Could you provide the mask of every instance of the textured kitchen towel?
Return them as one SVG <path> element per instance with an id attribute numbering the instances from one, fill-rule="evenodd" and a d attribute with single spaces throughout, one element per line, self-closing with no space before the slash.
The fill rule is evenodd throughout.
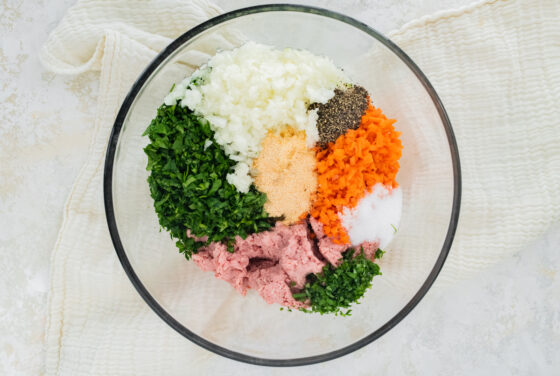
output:
<path id="1" fill-rule="evenodd" d="M 412 58 L 428 76 L 443 100 L 457 135 L 463 170 L 463 196 L 460 222 L 452 251 L 441 276 L 442 285 L 465 277 L 519 250 L 560 218 L 560 196 L 557 192 L 560 184 L 560 109 L 560 2 L 556 0 L 492 0 L 455 11 L 443 12 L 408 24 L 390 35 Z M 212 354 L 193 345 L 175 333 L 150 311 L 131 286 L 115 256 L 105 221 L 102 196 L 102 176 L 104 153 L 114 118 L 124 96 L 143 67 L 174 37 L 200 22 L 219 13 L 219 9 L 203 0 L 135 1 L 131 0 L 103 1 L 83 0 L 72 7 L 44 46 L 41 57 L 46 67 L 55 72 L 73 74 L 91 70 L 100 70 L 100 86 L 95 133 L 87 162 L 81 171 L 66 205 L 63 223 L 51 260 L 51 280 L 46 338 L 46 369 L 48 374 L 74 375 L 127 374 L 204 374 L 204 364 L 214 358 Z"/>

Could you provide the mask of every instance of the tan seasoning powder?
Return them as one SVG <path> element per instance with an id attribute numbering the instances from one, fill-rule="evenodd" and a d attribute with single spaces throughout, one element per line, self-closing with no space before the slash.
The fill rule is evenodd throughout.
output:
<path id="1" fill-rule="evenodd" d="M 283 224 L 291 224 L 297 222 L 300 217 L 309 211 L 317 189 L 316 163 L 315 152 L 306 146 L 305 131 L 295 132 L 292 128 L 288 129 L 280 134 L 269 133 L 263 141 L 261 152 L 255 160 L 253 166 L 256 172 L 255 183 L 258 190 L 267 194 L 267 201 L 264 208 L 270 216 L 284 216 Z"/>

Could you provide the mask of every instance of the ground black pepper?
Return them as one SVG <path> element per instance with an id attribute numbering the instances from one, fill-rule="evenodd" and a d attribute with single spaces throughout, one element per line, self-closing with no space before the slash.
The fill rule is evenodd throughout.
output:
<path id="1" fill-rule="evenodd" d="M 350 129 L 357 129 L 360 124 L 362 115 L 364 114 L 368 106 L 368 93 L 363 87 L 355 85 L 344 89 L 335 89 L 335 95 L 326 104 L 314 103 L 309 106 L 309 110 L 318 109 L 318 116 L 317 125 L 319 136 L 319 146 L 326 147 L 328 143 L 336 141 L 336 139 Z"/>

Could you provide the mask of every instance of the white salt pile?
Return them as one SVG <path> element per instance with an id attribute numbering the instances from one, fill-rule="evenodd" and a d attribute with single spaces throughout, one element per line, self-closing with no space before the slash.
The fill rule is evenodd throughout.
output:
<path id="1" fill-rule="evenodd" d="M 381 249 L 385 248 L 391 241 L 398 228 L 400 220 L 402 207 L 402 192 L 400 188 L 388 189 L 383 185 L 379 183 L 373 187 L 372 192 L 361 199 L 356 207 L 352 209 L 344 208 L 342 213 L 339 213 L 341 221 L 349 236 L 350 240 L 353 245 L 358 245 L 366 241 L 374 241 L 379 240 Z"/>

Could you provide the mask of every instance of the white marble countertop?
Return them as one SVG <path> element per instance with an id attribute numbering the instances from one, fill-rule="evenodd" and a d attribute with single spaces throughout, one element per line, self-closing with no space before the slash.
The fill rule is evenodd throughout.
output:
<path id="1" fill-rule="evenodd" d="M 35 375 L 43 372 L 43 340 L 49 278 L 49 259 L 62 219 L 64 203 L 86 155 L 92 132 L 97 90 L 97 75 L 92 73 L 69 77 L 57 76 L 44 70 L 38 61 L 38 49 L 74 0 L 0 0 L 0 246 L 0 375 Z M 556 226 L 516 256 L 450 288 L 430 292 L 405 320 L 375 343 L 351 355 L 331 362 L 334 370 L 353 370 L 355 374 L 426 375 L 551 375 L 560 372 L 560 278 L 560 226 Z M 469 0 L 311 0 L 291 2 L 327 7 L 355 17 L 386 33 L 416 18 L 442 10 L 467 5 Z M 250 0 L 215 0 L 226 10 L 270 2 Z M 310 374 L 311 369 L 305 367 L 288 371 L 298 374 Z"/>

